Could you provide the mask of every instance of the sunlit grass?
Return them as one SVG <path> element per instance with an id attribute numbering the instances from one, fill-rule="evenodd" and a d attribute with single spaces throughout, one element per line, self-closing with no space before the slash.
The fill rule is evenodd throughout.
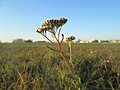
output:
<path id="1" fill-rule="evenodd" d="M 0 89 L 5 90 L 5 89 L 16 90 L 22 90 L 20 89 L 27 90 L 66 90 L 70 89 L 72 90 L 76 90 L 78 86 L 76 86 L 77 81 L 74 80 L 76 79 L 69 78 L 67 75 L 66 78 L 62 78 L 65 77 L 64 75 L 68 74 L 69 70 L 67 69 L 61 56 L 56 52 L 54 52 L 46 48 L 46 44 L 50 46 L 53 45 L 49 43 L 43 44 L 45 43 L 12 43 L 10 44 L 0 44 Z M 71 65 L 73 69 L 73 72 L 79 74 L 81 77 L 81 88 L 84 90 L 102 89 L 113 90 L 119 90 L 120 88 L 120 45 L 118 44 L 74 44 L 72 45 L 73 49 L 73 64 Z M 65 53 L 67 59 L 69 59 L 69 49 L 67 44 L 63 43 L 62 46 L 63 50 L 67 53 Z"/>

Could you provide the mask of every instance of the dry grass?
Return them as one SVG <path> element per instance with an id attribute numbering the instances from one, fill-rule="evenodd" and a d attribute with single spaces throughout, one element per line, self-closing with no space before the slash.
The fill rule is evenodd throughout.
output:
<path id="1" fill-rule="evenodd" d="M 78 88 L 77 84 L 77 80 L 70 78 L 70 75 L 68 75 L 69 70 L 68 69 L 65 64 L 64 61 L 60 55 L 56 52 L 54 52 L 46 48 L 46 44 L 46 43 L 13 43 L 15 44 L 0 44 L 0 89 L 3 90 L 77 90 Z M 120 45 L 118 44 L 73 44 L 73 64 L 71 65 L 74 74 L 78 74 L 81 78 L 81 89 L 84 90 L 101 90 L 99 89 L 106 90 L 119 90 L 120 88 Z M 69 54 L 68 50 L 69 50 L 68 46 L 66 44 L 62 44 L 63 49 L 68 60 L 69 60 Z M 50 44 L 47 43 L 47 45 L 52 45 Z"/>

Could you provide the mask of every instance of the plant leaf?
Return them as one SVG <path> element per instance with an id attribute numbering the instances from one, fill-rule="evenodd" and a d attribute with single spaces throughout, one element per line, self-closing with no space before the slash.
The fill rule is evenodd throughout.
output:
<path id="1" fill-rule="evenodd" d="M 58 52 L 60 52 L 54 48 L 52 48 L 48 46 L 46 46 L 47 48 L 53 51 Z"/>

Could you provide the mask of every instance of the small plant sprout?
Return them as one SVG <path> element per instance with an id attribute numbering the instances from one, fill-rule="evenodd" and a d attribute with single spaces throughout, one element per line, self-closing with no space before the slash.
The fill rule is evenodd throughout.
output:
<path id="1" fill-rule="evenodd" d="M 49 41 L 52 43 L 54 41 L 50 40 L 50 39 L 47 35 L 47 33 L 51 33 L 51 34 L 56 41 L 57 43 L 57 48 L 55 49 L 48 46 L 47 47 L 51 50 L 59 52 L 62 57 L 64 60 L 71 74 L 72 72 L 72 70 L 67 60 L 66 59 L 66 58 L 62 50 L 61 46 L 61 42 L 63 42 L 64 36 L 64 34 L 61 34 L 62 38 L 63 39 L 59 40 L 60 38 L 60 34 L 62 26 L 68 21 L 66 18 L 60 18 L 58 19 L 49 19 L 44 22 L 41 27 L 36 30 L 36 32 L 37 32 L 43 36 Z"/>
<path id="2" fill-rule="evenodd" d="M 70 53 L 70 62 L 72 62 L 72 43 L 74 39 L 75 41 L 75 37 L 74 36 L 70 36 L 66 38 L 66 42 L 70 45 L 69 46 L 70 51 L 69 49 Z"/>

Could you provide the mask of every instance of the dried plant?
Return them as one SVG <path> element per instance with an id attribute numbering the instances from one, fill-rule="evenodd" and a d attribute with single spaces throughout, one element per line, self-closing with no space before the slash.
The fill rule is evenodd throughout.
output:
<path id="1" fill-rule="evenodd" d="M 66 42 L 70 45 L 69 46 L 70 51 L 69 49 L 70 53 L 70 62 L 72 62 L 72 43 L 74 39 L 75 41 L 75 37 L 74 36 L 70 36 L 66 38 Z"/>
<path id="2" fill-rule="evenodd" d="M 63 59 L 64 59 L 65 63 L 69 70 L 70 74 L 68 74 L 64 75 L 64 78 L 69 78 L 73 79 L 73 82 L 72 83 L 76 86 L 77 86 L 79 90 L 80 90 L 81 84 L 81 77 L 77 74 L 73 73 L 73 72 L 68 60 L 66 58 L 61 47 L 61 43 L 63 42 L 64 38 L 64 34 L 61 34 L 62 38 L 60 41 L 60 35 L 62 27 L 68 20 L 64 18 L 60 18 L 58 19 L 50 19 L 45 21 L 40 28 L 38 28 L 36 32 L 37 32 L 43 36 L 52 43 L 54 43 L 52 44 L 56 44 L 47 36 L 47 32 L 51 33 L 52 37 L 56 40 L 57 44 L 57 48 L 55 48 L 47 46 L 50 50 L 56 51 L 59 52 Z M 72 62 L 72 45 L 71 47 L 73 40 L 76 38 L 73 36 L 68 37 L 66 38 L 66 42 L 69 44 L 70 54 L 70 62 Z"/>
<path id="3" fill-rule="evenodd" d="M 68 20 L 64 18 L 61 18 L 57 19 L 50 19 L 45 21 L 40 28 L 39 28 L 35 31 L 37 32 L 43 36 L 52 43 L 53 41 L 47 36 L 47 32 L 51 33 L 51 34 L 56 41 L 57 43 L 57 48 L 55 49 L 48 46 L 47 47 L 52 50 L 57 51 L 58 51 L 63 58 L 66 64 L 69 69 L 70 73 L 72 73 L 72 70 L 69 64 L 69 63 L 66 58 L 63 52 L 61 47 L 61 43 L 62 43 L 64 38 L 64 34 L 61 34 L 62 38 L 62 40 L 58 40 L 60 39 L 60 34 L 62 26 L 68 21 Z"/>

